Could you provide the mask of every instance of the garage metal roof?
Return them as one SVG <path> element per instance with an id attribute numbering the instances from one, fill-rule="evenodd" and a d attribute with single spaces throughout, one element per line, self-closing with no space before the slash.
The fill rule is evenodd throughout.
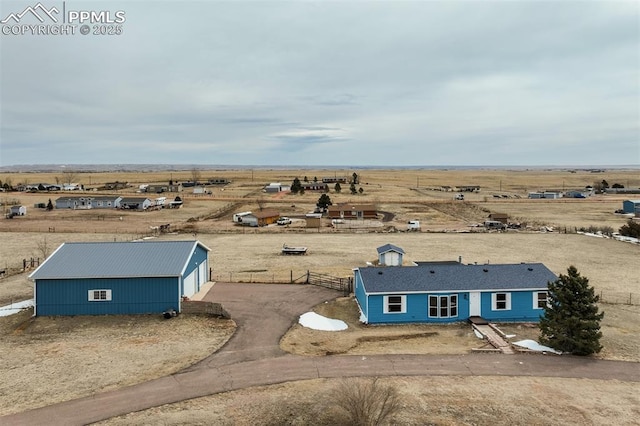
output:
<path id="1" fill-rule="evenodd" d="M 157 277 L 180 276 L 193 253 L 198 245 L 209 251 L 207 247 L 197 241 L 146 241 L 142 242 L 80 242 L 64 243 L 28 277 L 32 279 L 57 279 L 102 278 Z"/>
<path id="2" fill-rule="evenodd" d="M 359 269 L 366 293 L 408 293 L 454 291 L 522 290 L 527 289 L 547 289 L 548 282 L 557 280 L 557 276 L 542 263 L 524 263 L 516 264 L 467 265 L 461 264 L 427 264 L 419 266 L 399 267 L 368 267 Z"/>

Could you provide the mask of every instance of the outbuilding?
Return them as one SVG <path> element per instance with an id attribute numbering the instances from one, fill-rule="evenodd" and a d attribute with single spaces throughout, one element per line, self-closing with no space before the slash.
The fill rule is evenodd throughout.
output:
<path id="1" fill-rule="evenodd" d="M 143 242 L 80 242 L 64 243 L 28 277 L 34 282 L 34 316 L 75 315 L 134 314 L 160 313 L 172 310 L 180 313 L 182 299 L 192 297 L 208 279 L 209 264 L 208 257 L 209 248 L 197 241 L 147 241 Z"/>
<path id="2" fill-rule="evenodd" d="M 640 200 L 627 200 L 623 201 L 623 212 L 632 214 L 637 212 L 640 211 Z"/>
<path id="3" fill-rule="evenodd" d="M 10 209 L 10 213 L 8 213 L 12 216 L 25 216 L 27 211 L 26 207 L 22 205 L 17 205 L 19 206 L 11 206 Z"/>
<path id="4" fill-rule="evenodd" d="M 247 226 L 253 227 L 266 226 L 271 224 L 275 224 L 280 217 L 280 212 L 270 209 L 259 210 L 259 211 L 247 214 L 241 217 L 241 224 Z"/>
<path id="5" fill-rule="evenodd" d="M 367 267 L 354 269 L 354 291 L 364 322 L 371 324 L 398 323 L 443 323 L 464 321 L 472 317 L 480 317 L 489 321 L 537 322 L 543 313 L 547 300 L 548 283 L 558 278 L 542 263 L 474 265 L 440 262 L 436 263 L 422 263 L 417 266 L 399 267 Z"/>
<path id="6" fill-rule="evenodd" d="M 386 244 L 377 248 L 378 258 L 378 264 L 386 266 L 401 266 L 403 262 L 403 257 L 405 253 L 403 249 L 399 247 L 392 244 Z"/>

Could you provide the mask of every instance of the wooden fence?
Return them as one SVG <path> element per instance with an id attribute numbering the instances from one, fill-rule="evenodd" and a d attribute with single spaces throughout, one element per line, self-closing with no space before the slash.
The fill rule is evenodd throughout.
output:
<path id="1" fill-rule="evenodd" d="M 308 284 L 320 286 L 341 291 L 346 295 L 353 291 L 353 279 L 350 277 L 338 277 L 330 275 L 308 271 L 303 272 L 299 271 L 279 272 L 278 273 L 266 270 L 256 270 L 252 271 L 221 273 L 210 273 L 211 280 L 215 281 L 245 283 L 267 283 Z"/>
<path id="2" fill-rule="evenodd" d="M 351 277 L 345 278 L 337 277 L 325 274 L 310 272 L 312 271 L 307 271 L 307 283 L 310 284 L 324 287 L 341 291 L 346 295 L 352 292 L 353 288 L 353 280 Z"/>

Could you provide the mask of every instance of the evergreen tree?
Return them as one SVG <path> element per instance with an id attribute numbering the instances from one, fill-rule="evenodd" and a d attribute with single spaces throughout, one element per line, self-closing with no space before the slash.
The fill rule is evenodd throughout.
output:
<path id="1" fill-rule="evenodd" d="M 623 236 L 631 237 L 636 238 L 640 238 L 640 223 L 630 218 L 627 223 L 620 228 L 619 229 L 619 233 Z"/>
<path id="2" fill-rule="evenodd" d="M 341 191 L 341 186 L 339 182 L 337 182 L 334 187 L 334 191 L 337 193 L 340 193 Z"/>
<path id="3" fill-rule="evenodd" d="M 602 335 L 600 331 L 600 322 L 604 316 L 604 312 L 598 313 L 597 303 L 600 299 L 595 293 L 593 287 L 589 286 L 589 281 L 586 277 L 582 277 L 574 266 L 569 266 L 567 275 L 560 274 L 558 280 L 548 283 L 548 303 L 545 309 L 544 317 L 540 321 L 539 325 L 541 332 L 540 343 L 561 351 L 577 355 L 588 355 L 599 352 L 602 348 L 599 342 Z"/>
<path id="4" fill-rule="evenodd" d="M 352 195 L 353 195 L 357 194 L 357 190 L 355 184 L 353 183 L 351 183 L 350 187 L 350 191 Z"/>
<path id="5" fill-rule="evenodd" d="M 303 182 L 308 182 L 309 181 L 307 176 L 304 176 L 303 180 L 305 181 Z"/>
<path id="6" fill-rule="evenodd" d="M 51 199 L 49 199 L 46 207 L 46 210 L 49 211 L 53 210 L 53 205 Z"/>
<path id="7" fill-rule="evenodd" d="M 291 186 L 291 191 L 293 194 L 297 194 L 298 193 L 302 190 L 302 186 L 300 181 L 299 178 L 296 177 L 293 182 Z"/>
<path id="8" fill-rule="evenodd" d="M 332 202 L 329 195 L 327 194 L 322 194 L 319 198 L 317 202 L 317 207 L 323 210 L 325 210 L 328 206 L 332 205 Z"/>

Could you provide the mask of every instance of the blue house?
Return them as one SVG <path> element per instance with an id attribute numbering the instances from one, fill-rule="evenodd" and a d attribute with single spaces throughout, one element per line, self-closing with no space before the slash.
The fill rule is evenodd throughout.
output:
<path id="1" fill-rule="evenodd" d="M 64 243 L 28 277 L 34 281 L 34 315 L 42 316 L 61 315 L 88 315 L 161 313 L 171 309 L 180 312 L 183 298 L 193 296 L 208 279 L 208 248 L 198 241 L 154 241 L 150 242 L 108 242 Z"/>
<path id="2" fill-rule="evenodd" d="M 364 322 L 371 324 L 394 323 L 447 323 L 467 320 L 471 317 L 479 317 L 491 321 L 537 322 L 543 313 L 547 300 L 547 287 L 549 282 L 557 280 L 557 276 L 541 263 L 476 265 L 448 262 L 419 262 L 418 266 L 398 267 L 370 267 L 354 269 L 354 291 Z"/>

